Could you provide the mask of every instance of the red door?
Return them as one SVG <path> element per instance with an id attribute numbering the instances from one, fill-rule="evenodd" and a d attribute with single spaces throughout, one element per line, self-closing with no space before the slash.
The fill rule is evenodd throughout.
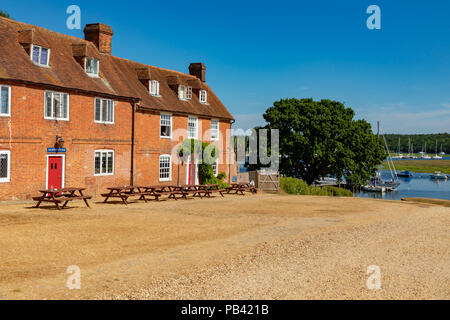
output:
<path id="1" fill-rule="evenodd" d="M 48 189 L 58 189 L 62 188 L 62 177 L 63 173 L 62 166 L 62 157 L 58 157 L 54 156 L 55 157 L 48 157 Z"/>

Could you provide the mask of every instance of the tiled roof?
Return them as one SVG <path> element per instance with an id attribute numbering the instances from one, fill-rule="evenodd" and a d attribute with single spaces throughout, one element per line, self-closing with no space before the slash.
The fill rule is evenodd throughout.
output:
<path id="1" fill-rule="evenodd" d="M 191 75 L 147 65 L 112 56 L 108 54 L 100 53 L 94 44 L 85 40 L 51 31 L 43 28 L 0 17 L 0 80 L 10 80 L 69 89 L 74 90 L 121 98 L 136 98 L 141 100 L 137 103 L 143 109 L 188 114 L 226 119 L 233 119 L 232 116 L 207 84 Z M 179 101 L 177 93 L 168 85 L 172 81 L 181 84 L 190 85 L 194 88 L 208 90 L 208 104 L 201 104 L 195 93 L 189 101 Z M 50 49 L 50 67 L 37 66 L 31 60 L 23 45 L 19 41 L 31 41 L 36 45 L 40 45 Z M 84 70 L 74 57 L 74 52 L 78 50 L 86 50 L 88 57 L 96 57 L 100 62 L 100 78 L 91 77 L 86 74 Z M 150 79 L 160 81 L 160 97 L 153 97 L 139 79 L 137 69 L 149 69 L 150 73 Z"/>

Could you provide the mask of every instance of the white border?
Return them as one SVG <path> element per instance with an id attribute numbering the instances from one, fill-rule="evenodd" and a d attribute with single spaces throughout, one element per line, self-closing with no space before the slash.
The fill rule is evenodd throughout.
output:
<path id="1" fill-rule="evenodd" d="M 7 177 L 5 178 L 0 178 L 0 183 L 9 183 L 11 180 L 11 151 L 9 150 L 0 150 L 0 154 L 6 154 L 8 155 L 7 172 Z"/>
<path id="2" fill-rule="evenodd" d="M 47 90 L 45 90 L 44 93 L 44 119 L 48 120 L 59 121 L 69 121 L 70 119 L 70 94 L 62 92 Z M 55 93 L 65 95 L 67 95 L 68 99 L 67 100 L 67 118 L 50 117 L 46 116 L 46 95 L 48 92 L 53 94 Z M 54 110 L 53 101 L 53 96 L 52 98 L 52 114 Z"/>
<path id="3" fill-rule="evenodd" d="M 87 75 L 94 78 L 99 78 L 100 68 L 100 61 L 97 59 L 89 57 L 86 57 L 84 60 L 84 70 Z M 86 69 L 86 65 L 87 59 L 89 59 L 96 60 L 98 64 L 97 69 L 98 74 L 92 73 L 88 73 Z"/>
<path id="4" fill-rule="evenodd" d="M 11 117 L 11 90 L 12 92 L 11 86 L 4 85 L 0 85 L 0 100 L 1 98 L 1 88 L 4 87 L 8 88 L 8 113 L 0 113 L 0 117 Z"/>
<path id="5" fill-rule="evenodd" d="M 115 171 L 115 152 L 114 150 L 106 149 L 97 149 L 99 150 L 94 150 L 94 176 L 113 176 Z M 98 152 L 112 152 L 113 154 L 113 160 L 112 173 L 102 173 L 96 174 L 95 171 L 95 153 Z M 101 161 L 101 156 L 100 159 L 100 172 L 101 170 L 101 166 L 102 162 Z"/>
<path id="6" fill-rule="evenodd" d="M 198 117 L 193 115 L 189 115 L 188 117 L 187 128 L 187 138 L 190 139 L 198 139 L 199 133 L 199 119 Z M 196 120 L 196 136 L 194 137 L 189 137 L 189 118 L 195 118 Z"/>
<path id="7" fill-rule="evenodd" d="M 173 115 L 170 113 L 160 113 L 160 117 L 159 121 L 160 125 L 159 128 L 160 138 L 165 139 L 172 139 L 173 123 Z M 162 136 L 161 133 L 161 115 L 166 115 L 170 116 L 170 136 Z"/>
<path id="8" fill-rule="evenodd" d="M 48 189 L 48 176 L 49 172 L 48 171 L 49 157 L 62 157 L 63 170 L 62 171 L 62 184 L 61 188 L 64 188 L 65 186 L 65 155 L 57 154 L 47 154 L 46 157 L 47 157 L 46 172 L 46 180 L 45 189 Z"/>
<path id="9" fill-rule="evenodd" d="M 33 63 L 38 66 L 50 68 L 50 63 L 49 65 L 50 60 L 50 56 L 51 50 L 52 49 L 44 47 L 32 44 L 31 46 L 30 55 L 30 59 L 32 62 Z M 38 63 L 34 62 L 33 59 L 33 48 L 35 47 L 44 48 L 48 50 L 47 64 L 45 65 L 40 63 L 41 51 L 40 49 Z"/>
<path id="10" fill-rule="evenodd" d="M 103 98 L 99 97 L 95 97 L 94 100 L 94 123 L 103 124 L 115 124 L 115 101 L 112 99 Z M 97 99 L 104 100 L 108 100 L 112 101 L 112 117 L 113 121 L 112 122 L 104 121 L 99 121 L 95 119 L 96 98 Z M 100 117 L 102 113 L 103 112 L 100 112 Z M 101 104 L 100 105 L 101 107 Z"/>
<path id="11" fill-rule="evenodd" d="M 158 159 L 158 173 L 159 181 L 171 181 L 172 179 L 172 156 L 169 154 L 161 154 Z M 161 157 L 169 157 L 169 178 L 161 178 Z"/>
<path id="12" fill-rule="evenodd" d="M 213 119 L 215 118 L 211 119 L 210 138 L 211 141 L 219 141 L 220 139 L 220 120 L 218 119 Z M 217 138 L 213 139 L 211 134 L 212 130 L 212 121 L 217 121 Z"/>

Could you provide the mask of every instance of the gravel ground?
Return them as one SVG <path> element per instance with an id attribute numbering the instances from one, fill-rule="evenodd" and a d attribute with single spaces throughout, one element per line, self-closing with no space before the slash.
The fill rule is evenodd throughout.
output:
<path id="1" fill-rule="evenodd" d="M 74 208 L 61 213 L 45 210 L 31 210 L 21 205 L 7 205 L 0 208 L 0 262 L 0 298 L 21 299 L 271 299 L 450 299 L 450 208 L 441 206 L 394 201 L 348 198 L 271 195 L 230 196 L 222 198 L 144 204 L 136 203 L 129 206 L 95 204 L 94 209 Z M 67 265 L 80 265 L 82 273 L 82 290 L 68 290 L 65 286 Z M 381 290 L 369 290 L 365 284 L 369 276 L 366 272 L 369 265 L 379 266 L 381 273 Z"/>

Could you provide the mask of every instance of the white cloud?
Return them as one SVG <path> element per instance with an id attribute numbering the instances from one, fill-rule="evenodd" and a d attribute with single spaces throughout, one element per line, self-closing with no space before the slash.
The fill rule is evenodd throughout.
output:
<path id="1" fill-rule="evenodd" d="M 381 131 L 384 133 L 439 133 L 450 132 L 450 108 L 443 109 L 415 112 L 406 112 L 385 110 L 377 112 L 373 112 L 357 114 L 357 118 L 363 118 L 370 122 L 371 122 L 373 130 L 376 130 L 376 122 L 381 121 Z"/>

